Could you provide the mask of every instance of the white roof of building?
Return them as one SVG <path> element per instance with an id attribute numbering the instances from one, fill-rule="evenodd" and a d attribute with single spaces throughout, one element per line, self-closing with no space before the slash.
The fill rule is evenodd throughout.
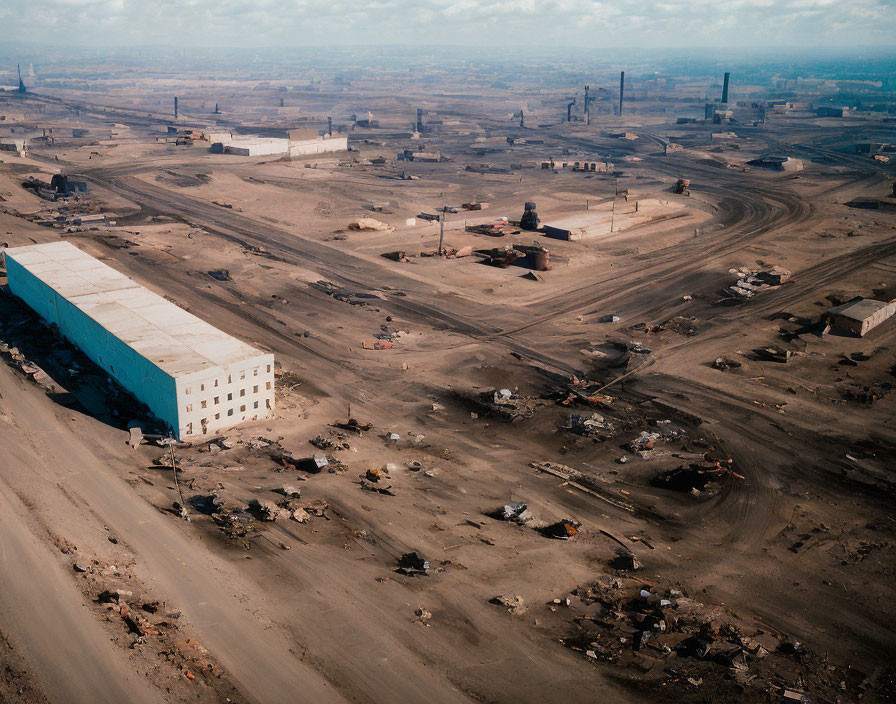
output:
<path id="1" fill-rule="evenodd" d="M 577 230 L 586 230 L 591 227 L 604 226 L 610 211 L 595 209 L 601 205 L 605 205 L 612 202 L 608 199 L 597 204 L 594 210 L 566 215 L 543 223 L 544 226 L 560 230 L 572 231 Z"/>
<path id="2" fill-rule="evenodd" d="M 856 298 L 830 310 L 831 315 L 839 315 L 855 321 L 863 321 L 871 317 L 878 311 L 888 305 L 887 302 L 874 299 L 868 299 Z"/>
<path id="3" fill-rule="evenodd" d="M 264 353 L 225 333 L 147 289 L 68 242 L 60 241 L 7 249 L 5 254 L 26 269 L 116 337 L 171 376 L 178 377 L 214 367 L 229 365 Z"/>

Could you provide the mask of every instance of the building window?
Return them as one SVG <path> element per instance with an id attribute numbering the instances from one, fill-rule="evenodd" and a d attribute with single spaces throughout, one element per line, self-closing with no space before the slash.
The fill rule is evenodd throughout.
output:
<path id="1" fill-rule="evenodd" d="M 190 436 L 193 432 L 193 425 L 192 423 L 188 423 L 186 427 L 186 434 Z"/>
<path id="2" fill-rule="evenodd" d="M 270 399 L 266 399 L 266 408 L 269 409 L 271 408 L 271 401 Z"/>
<path id="3" fill-rule="evenodd" d="M 228 401 L 232 400 L 232 393 L 228 393 L 227 395 L 227 399 Z"/>
<path id="4" fill-rule="evenodd" d="M 219 420 L 220 418 L 220 413 L 216 413 L 214 416 L 215 420 Z"/>
<path id="5" fill-rule="evenodd" d="M 232 416 L 234 411 L 232 408 L 230 409 L 228 409 L 227 414 L 228 416 Z"/>
<path id="6" fill-rule="evenodd" d="M 190 388 L 189 386 L 185 388 L 185 395 L 189 395 L 191 392 L 191 386 Z"/>
<path id="7" fill-rule="evenodd" d="M 245 404 L 240 406 L 240 411 L 243 412 L 245 412 L 246 408 Z"/>
<path id="8" fill-rule="evenodd" d="M 240 380 L 244 380 L 246 378 L 246 374 L 245 370 L 242 370 L 240 373 Z"/>
<path id="9" fill-rule="evenodd" d="M 246 393 L 246 391 L 245 389 L 241 389 L 240 392 L 240 397 L 244 397 Z"/>
<path id="10" fill-rule="evenodd" d="M 256 409 L 259 407 L 259 403 L 256 399 L 256 401 L 254 401 L 253 408 Z"/>
<path id="11" fill-rule="evenodd" d="M 258 385 L 254 385 L 253 388 L 253 393 L 258 393 L 259 389 Z"/>
<path id="12" fill-rule="evenodd" d="M 253 371 L 253 376 L 258 376 L 258 368 L 254 368 Z"/>
<path id="13" fill-rule="evenodd" d="M 271 372 L 271 366 L 269 363 L 266 368 L 268 374 L 269 373 Z"/>
<path id="14" fill-rule="evenodd" d="M 228 375 L 228 382 L 226 383 L 231 384 L 232 382 L 232 376 L 230 375 Z"/>
<path id="15" fill-rule="evenodd" d="M 201 403 L 201 408 L 205 409 L 206 407 L 207 409 L 207 402 L 206 400 L 202 400 Z"/>
<path id="16" fill-rule="evenodd" d="M 219 384 L 218 379 L 215 379 L 214 382 L 214 387 L 218 387 Z"/>
<path id="17" fill-rule="evenodd" d="M 266 382 L 266 389 L 269 390 L 271 389 L 271 382 Z"/>
<path id="18" fill-rule="evenodd" d="M 205 389 L 205 385 L 203 382 L 200 386 L 200 391 L 204 391 Z"/>
<path id="19" fill-rule="evenodd" d="M 218 405 L 220 402 L 220 397 L 216 396 L 215 396 L 213 400 L 214 405 Z"/>
<path id="20" fill-rule="evenodd" d="M 188 413 L 192 412 L 192 404 L 187 404 L 185 409 L 187 413 Z"/>

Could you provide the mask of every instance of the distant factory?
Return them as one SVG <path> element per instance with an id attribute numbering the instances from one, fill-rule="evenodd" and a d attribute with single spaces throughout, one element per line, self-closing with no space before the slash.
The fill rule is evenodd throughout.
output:
<path id="1" fill-rule="evenodd" d="M 207 435 L 245 421 L 269 417 L 274 410 L 274 358 L 230 336 L 138 284 L 66 241 L 5 249 L 9 289 L 121 385 L 145 405 L 178 439 L 186 440 Z"/>
<path id="2" fill-rule="evenodd" d="M 315 129 L 289 130 L 287 138 L 233 135 L 217 133 L 209 134 L 210 148 L 211 153 L 251 156 L 281 155 L 292 157 L 343 151 L 348 150 L 348 135 L 325 131 L 322 135 Z"/>

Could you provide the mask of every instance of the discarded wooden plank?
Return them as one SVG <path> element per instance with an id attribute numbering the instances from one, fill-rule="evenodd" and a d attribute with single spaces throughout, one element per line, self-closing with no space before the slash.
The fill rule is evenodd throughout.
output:
<path id="1" fill-rule="evenodd" d="M 544 463 L 538 463 L 532 462 L 531 466 L 550 475 L 563 479 L 566 484 L 580 491 L 616 507 L 631 513 L 635 513 L 635 508 L 629 504 L 609 498 L 581 484 L 572 480 L 570 476 L 552 468 Z"/>

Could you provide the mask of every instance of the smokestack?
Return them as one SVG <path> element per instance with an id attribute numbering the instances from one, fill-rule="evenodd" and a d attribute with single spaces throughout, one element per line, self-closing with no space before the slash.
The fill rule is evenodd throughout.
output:
<path id="1" fill-rule="evenodd" d="M 332 117 L 328 117 L 328 136 L 332 136 L 333 133 L 332 128 Z"/>
<path id="2" fill-rule="evenodd" d="M 178 98 L 176 95 L 174 98 L 174 118 L 177 119 L 178 117 Z"/>
<path id="3" fill-rule="evenodd" d="M 621 70 L 620 77 L 620 86 L 619 109 L 619 114 L 621 117 L 623 113 L 624 91 L 624 84 L 625 72 Z"/>
<path id="4" fill-rule="evenodd" d="M 590 126 L 590 103 L 589 94 L 590 86 L 586 85 L 585 87 L 584 100 L 584 109 L 586 124 Z"/>
<path id="5" fill-rule="evenodd" d="M 18 94 L 22 94 L 26 93 L 26 88 L 24 83 L 22 79 L 21 72 L 20 64 L 17 64 L 18 73 L 19 81 Z"/>
<path id="6" fill-rule="evenodd" d="M 567 122 L 571 122 L 571 108 L 575 105 L 576 101 L 574 98 L 572 101 L 568 103 L 567 110 Z"/>
<path id="7" fill-rule="evenodd" d="M 724 105 L 728 103 L 728 94 L 729 88 L 730 72 L 724 72 L 724 79 L 722 95 L 721 101 Z"/>
<path id="8" fill-rule="evenodd" d="M 416 126 L 416 131 L 422 133 L 424 125 L 423 124 L 423 109 L 418 108 L 416 112 L 417 112 Z"/>

